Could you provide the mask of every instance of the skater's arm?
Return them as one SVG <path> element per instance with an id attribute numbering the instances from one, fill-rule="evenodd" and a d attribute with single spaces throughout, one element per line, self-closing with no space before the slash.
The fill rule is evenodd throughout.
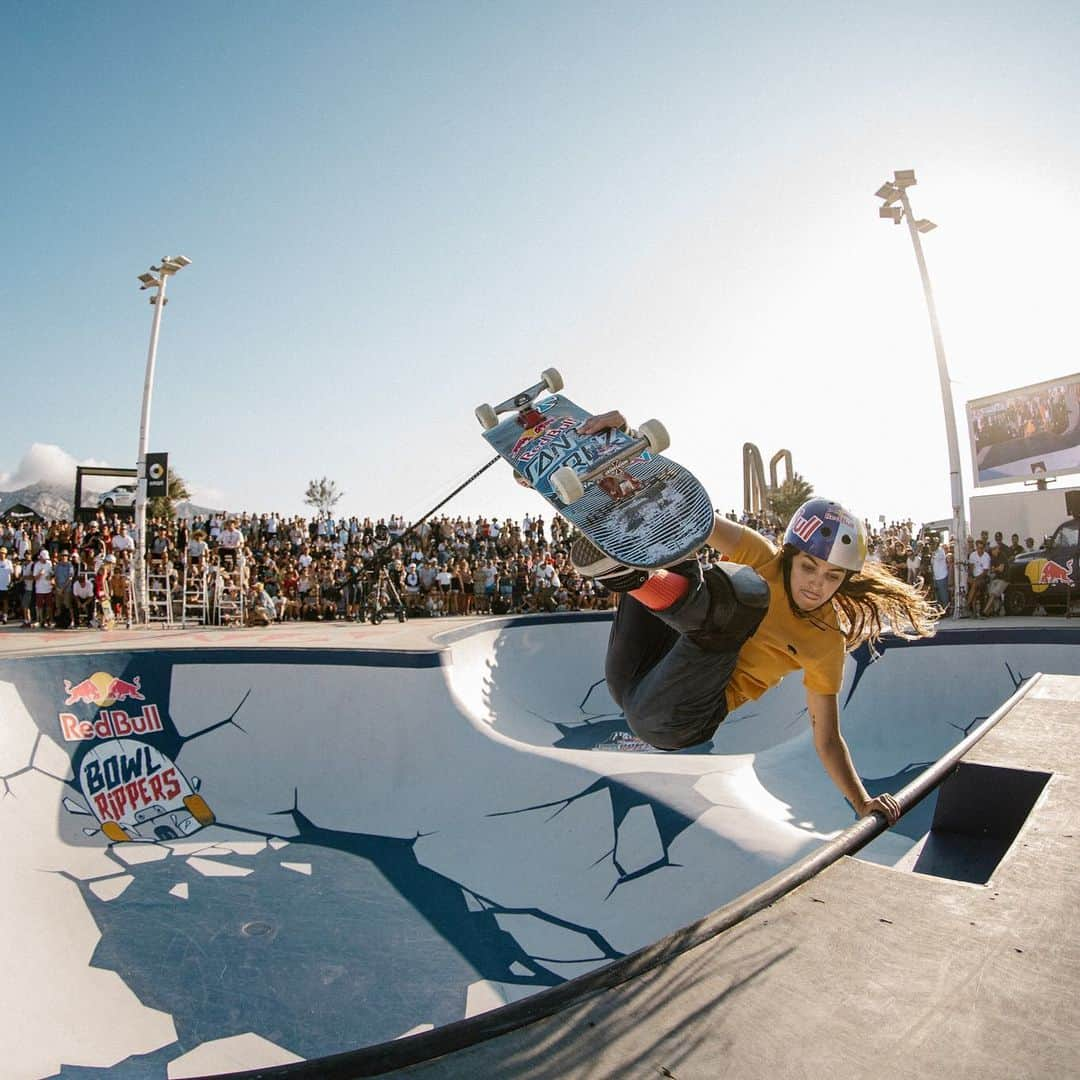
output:
<path id="1" fill-rule="evenodd" d="M 745 530 L 742 526 L 717 513 L 715 516 L 713 528 L 707 541 L 708 545 L 727 557 L 732 557 L 743 541 Z"/>
<path id="2" fill-rule="evenodd" d="M 812 725 L 815 749 L 826 771 L 836 786 L 852 806 L 859 818 L 876 811 L 881 812 L 891 826 L 899 819 L 899 806 L 891 794 L 884 794 L 876 798 L 870 797 L 856 771 L 847 746 L 840 731 L 838 697 L 834 694 L 822 694 L 807 690 L 807 705 Z"/>

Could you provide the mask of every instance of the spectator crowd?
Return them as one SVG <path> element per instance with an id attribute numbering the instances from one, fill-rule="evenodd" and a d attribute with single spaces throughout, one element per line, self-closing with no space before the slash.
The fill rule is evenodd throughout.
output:
<path id="1" fill-rule="evenodd" d="M 150 520 L 147 529 L 147 558 L 152 580 L 167 582 L 177 609 L 190 582 L 208 571 L 225 570 L 227 587 L 244 592 L 243 620 L 252 626 L 292 620 L 379 620 L 392 612 L 403 618 L 602 610 L 612 607 L 615 599 L 601 585 L 576 573 L 569 559 L 572 527 L 559 517 L 527 516 L 521 521 L 491 517 L 438 517 L 409 529 L 403 517 L 378 518 L 285 517 L 244 513 L 174 521 Z M 21 620 L 23 627 L 105 626 L 129 616 L 133 600 L 132 573 L 136 547 L 132 528 L 119 516 L 100 513 L 89 523 L 0 521 L 0 621 Z M 888 566 L 896 576 L 924 590 L 946 610 L 953 609 L 954 544 L 904 521 L 868 528 L 870 558 Z M 1032 537 L 1022 546 L 1016 533 L 1007 545 L 999 532 L 992 541 L 985 533 L 971 541 L 965 556 L 961 614 L 980 616 L 1002 613 L 1008 562 L 1021 552 L 1035 549 Z M 727 514 L 778 541 L 777 530 L 752 516 Z M 706 547 L 698 556 L 707 563 L 719 557 Z"/>

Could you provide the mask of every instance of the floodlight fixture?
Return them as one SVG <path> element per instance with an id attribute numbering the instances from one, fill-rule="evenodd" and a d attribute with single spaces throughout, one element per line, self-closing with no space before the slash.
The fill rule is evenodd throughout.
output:
<path id="1" fill-rule="evenodd" d="M 178 270 L 190 265 L 191 261 L 188 257 L 181 255 L 173 257 L 164 257 L 161 261 L 161 267 L 151 267 L 164 274 L 175 274 Z"/>
<path id="2" fill-rule="evenodd" d="M 148 272 L 138 275 L 138 279 L 142 284 L 142 288 L 144 289 L 158 286 L 160 283 L 159 279 L 155 278 L 151 273 Z"/>
<path id="3" fill-rule="evenodd" d="M 891 219 L 896 224 L 900 224 L 903 216 L 903 211 L 901 207 L 885 205 L 879 208 L 879 217 L 885 219 Z"/>
<path id="4" fill-rule="evenodd" d="M 885 182 L 874 195 L 886 201 L 886 206 L 901 198 L 901 192 L 891 182 Z"/>
<path id="5" fill-rule="evenodd" d="M 894 185 L 898 188 L 904 189 L 910 186 L 915 186 L 917 183 L 914 170 L 898 170 L 894 172 Z"/>
<path id="6" fill-rule="evenodd" d="M 927 219 L 919 219 L 914 224 L 919 233 L 926 233 L 933 230 L 937 227 L 935 223 Z"/>

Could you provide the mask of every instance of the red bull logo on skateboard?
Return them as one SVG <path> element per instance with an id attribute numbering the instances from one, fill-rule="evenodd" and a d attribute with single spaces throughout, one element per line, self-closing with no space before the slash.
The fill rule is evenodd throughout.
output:
<path id="1" fill-rule="evenodd" d="M 1036 559 L 1031 561 L 1025 568 L 1025 573 L 1031 583 L 1032 591 L 1037 592 L 1042 592 L 1053 585 L 1073 586 L 1072 578 L 1074 566 L 1074 559 L 1070 558 L 1064 566 L 1053 560 Z"/>
<path id="2" fill-rule="evenodd" d="M 527 462 L 562 434 L 576 427 L 577 421 L 571 417 L 565 417 L 553 424 L 547 420 L 540 420 L 534 427 L 527 429 L 515 444 L 511 452 L 514 457 L 523 462 Z"/>

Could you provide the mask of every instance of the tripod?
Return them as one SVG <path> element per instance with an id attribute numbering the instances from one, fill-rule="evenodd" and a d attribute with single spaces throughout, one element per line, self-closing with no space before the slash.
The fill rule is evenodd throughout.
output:
<path id="1" fill-rule="evenodd" d="M 366 587 L 366 602 L 363 608 L 364 615 L 376 626 L 385 619 L 384 609 L 389 609 L 395 612 L 400 623 L 405 623 L 407 615 L 406 610 L 396 586 L 385 566 L 380 566 L 373 582 Z"/>

